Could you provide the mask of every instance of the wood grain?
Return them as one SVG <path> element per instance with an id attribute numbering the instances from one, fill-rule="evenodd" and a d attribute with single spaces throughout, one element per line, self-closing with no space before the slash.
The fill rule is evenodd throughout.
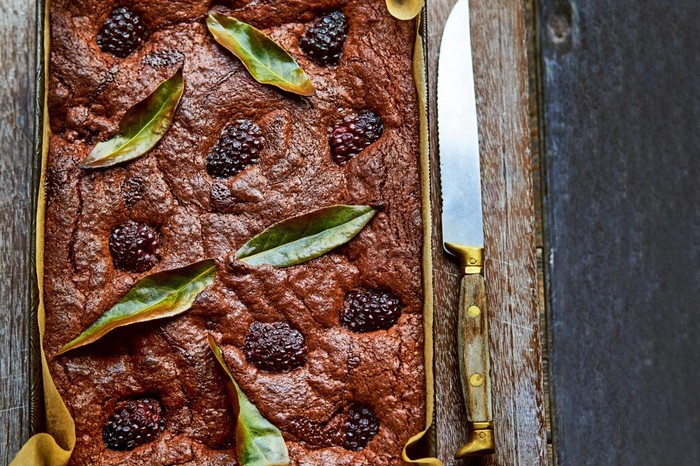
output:
<path id="1" fill-rule="evenodd" d="M 488 320 L 489 314 L 486 299 L 486 286 L 484 278 L 478 274 L 464 276 L 461 281 L 461 285 L 458 321 L 458 348 L 463 349 L 463 354 L 459 355 L 460 369 L 463 397 L 468 402 L 467 419 L 473 422 L 484 422 L 492 420 L 491 380 L 485 376 L 490 373 L 490 358 L 488 342 Z M 470 383 L 469 378 L 475 374 L 481 375 L 483 382 L 479 385 Z M 479 312 L 473 314 L 470 310 L 474 305 Z"/>
<path id="2" fill-rule="evenodd" d="M 480 461 L 487 465 L 514 466 L 531 466 L 546 463 L 546 439 L 542 387 L 540 340 L 537 300 L 536 254 L 528 124 L 528 102 L 525 12 L 521 1 L 495 0 L 488 2 L 471 1 L 471 24 L 482 159 L 483 205 L 485 216 L 487 299 L 491 313 L 490 330 L 496 454 Z M 468 463 L 453 460 L 452 455 L 467 439 L 464 406 L 461 398 L 456 343 L 458 292 L 459 275 L 456 267 L 443 256 L 438 227 L 434 241 L 435 286 L 436 396 L 436 429 L 438 457 L 447 465 Z M 430 40 L 429 47 L 431 118 L 435 122 L 435 73 L 442 27 L 453 2 L 449 0 L 434 0 L 429 3 Z M 439 205 L 440 199 L 436 188 L 433 194 L 434 205 Z M 439 186 L 438 173 L 433 173 L 433 186 Z M 437 208 L 434 221 L 438 226 L 440 221 Z"/>
<path id="3" fill-rule="evenodd" d="M 0 464 L 8 464 L 20 446 L 28 437 L 31 429 L 29 380 L 31 376 L 30 337 L 30 285 L 26 277 L 30 275 L 31 228 L 33 215 L 31 198 L 33 173 L 32 161 L 34 121 L 33 115 L 35 68 L 35 2 L 26 0 L 3 0 L 0 4 L 0 151 L 0 271 L 2 275 L 0 282 Z"/>
<path id="4" fill-rule="evenodd" d="M 699 0 L 678 0 L 671 3 L 648 0 L 541 0 L 542 142 L 545 146 L 546 192 L 546 269 L 549 305 L 554 442 L 559 464 L 632 466 L 643 465 L 700 466 L 700 344 L 700 182 L 700 54 Z"/>

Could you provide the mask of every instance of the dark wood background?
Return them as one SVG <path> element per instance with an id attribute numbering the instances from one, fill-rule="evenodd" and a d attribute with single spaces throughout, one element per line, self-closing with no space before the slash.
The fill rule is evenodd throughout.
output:
<path id="1" fill-rule="evenodd" d="M 548 297 L 554 439 L 560 465 L 649 465 L 700 466 L 700 2 L 696 0 L 657 1 L 623 0 L 541 0 L 542 141 L 544 145 Z"/>
<path id="2" fill-rule="evenodd" d="M 485 224 L 489 259 L 486 266 L 489 283 L 488 297 L 492 311 L 491 342 L 497 440 L 500 450 L 485 464 L 530 466 L 544 463 L 546 453 L 540 343 L 538 318 L 535 234 L 528 127 L 528 79 L 525 2 L 502 1 L 474 2 L 472 24 L 482 131 Z M 7 463 L 30 434 L 29 391 L 30 367 L 28 318 L 29 294 L 25 278 L 28 274 L 32 216 L 31 199 L 34 80 L 35 76 L 35 2 L 24 0 L 4 0 L 0 12 L 0 61 L 3 65 L 1 93 L 2 127 L 0 134 L 0 198 L 3 204 L 0 213 L 0 242 L 2 266 L 0 316 L 0 463 Z M 436 416 L 437 451 L 446 464 L 453 464 L 452 454 L 466 439 L 464 407 L 460 395 L 456 355 L 456 308 L 458 276 L 456 266 L 444 258 L 436 229 L 435 246 L 437 411 Z M 434 71 L 442 26 L 453 0 L 429 0 L 429 57 L 431 73 L 431 97 L 434 97 Z"/>

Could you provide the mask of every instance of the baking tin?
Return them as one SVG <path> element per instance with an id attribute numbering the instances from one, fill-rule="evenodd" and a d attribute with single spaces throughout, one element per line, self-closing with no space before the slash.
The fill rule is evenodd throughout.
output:
<path id="1" fill-rule="evenodd" d="M 36 4 L 36 41 L 35 58 L 36 68 L 34 110 L 34 133 L 32 157 L 32 167 L 33 171 L 31 191 L 32 195 L 30 207 L 32 212 L 37 212 L 40 188 L 42 188 L 42 172 L 45 104 L 47 93 L 47 43 L 46 12 L 47 4 L 46 0 L 38 0 Z M 29 287 L 29 299 L 30 349 L 29 358 L 31 375 L 29 386 L 29 402 L 30 432 L 32 435 L 45 430 L 45 413 L 43 403 L 43 393 L 41 369 L 40 342 L 38 319 L 38 311 L 40 298 L 38 285 L 36 253 L 37 241 L 32 241 L 28 258 L 30 266 Z M 31 227 L 31 238 L 37 238 L 37 222 L 38 218 L 35 214 Z"/>
<path id="2" fill-rule="evenodd" d="M 30 402 L 31 435 L 47 432 L 47 410 L 52 411 L 45 398 L 42 359 L 40 323 L 43 326 L 43 306 L 40 287 L 43 280 L 43 263 L 44 198 L 44 170 L 49 141 L 47 104 L 50 36 L 49 17 L 49 0 L 38 0 L 36 11 L 36 65 L 35 126 L 32 165 L 34 172 L 32 188 L 32 209 L 36 214 L 32 226 L 32 233 L 36 239 L 28 256 L 33 272 L 29 278 L 30 327 Z M 420 159 L 423 230 L 423 260 L 426 403 L 426 429 L 412 437 L 403 452 L 403 459 L 413 464 L 437 466 L 443 464 L 433 457 L 435 453 L 434 431 L 431 427 L 434 415 L 433 326 L 432 248 L 431 244 L 432 232 L 430 194 L 430 155 L 429 138 L 427 48 L 428 37 L 427 10 L 424 5 L 417 22 L 417 31 L 413 62 L 415 83 L 417 87 L 420 123 Z M 32 464 L 25 457 L 24 462 L 15 460 L 12 465 Z M 48 380 L 48 391 L 54 390 L 52 381 Z M 30 447 L 31 440 L 24 447 Z M 388 4 L 397 0 L 387 0 Z M 48 413 L 53 418 L 56 413 Z"/>

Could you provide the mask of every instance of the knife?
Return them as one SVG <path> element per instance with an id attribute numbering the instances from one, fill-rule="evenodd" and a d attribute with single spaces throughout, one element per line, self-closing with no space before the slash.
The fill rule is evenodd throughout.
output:
<path id="1" fill-rule="evenodd" d="M 484 243 L 478 129 L 469 22 L 469 0 L 459 0 L 450 13 L 443 32 L 438 65 L 437 94 L 438 133 L 442 203 L 442 229 L 444 249 L 460 262 L 461 281 L 458 322 L 459 360 L 462 388 L 469 426 L 469 437 L 465 445 L 456 452 L 455 458 L 489 454 L 494 453 L 494 444 L 489 351 L 488 346 L 488 314 L 484 273 Z"/>

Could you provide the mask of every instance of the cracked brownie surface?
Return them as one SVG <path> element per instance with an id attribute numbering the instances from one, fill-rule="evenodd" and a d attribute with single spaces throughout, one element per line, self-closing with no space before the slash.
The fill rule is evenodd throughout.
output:
<path id="1" fill-rule="evenodd" d="M 417 106 L 412 63 L 415 24 L 390 18 L 383 0 L 320 1 L 233 1 L 214 6 L 208 1 L 151 1 L 126 4 L 146 27 L 149 36 L 124 58 L 102 51 L 95 38 L 112 11 L 125 5 L 115 2 L 53 0 L 51 8 L 51 48 L 49 102 L 51 136 L 46 175 L 45 300 L 47 315 L 45 346 L 52 376 L 76 422 L 77 442 L 71 465 L 236 465 L 234 419 L 221 374 L 207 344 L 207 333 L 214 334 L 237 381 L 262 414 L 282 431 L 293 465 L 397 465 L 405 442 L 425 425 L 421 255 L 422 239 Z M 254 235 L 274 222 L 331 204 L 370 204 L 382 207 L 370 224 L 348 244 L 306 264 L 286 268 L 250 267 L 234 259 L 232 253 Z M 210 257 L 217 258 L 219 270 L 214 284 L 198 297 L 190 310 L 179 317 L 124 327 L 88 346 L 53 359 L 54 354 L 114 304 L 143 276 Z M 125 111 L 141 100 L 182 65 L 186 88 L 170 129 L 156 147 L 141 159 L 107 169 L 85 171 L 78 166 L 96 143 L 114 135 Z M 315 84 L 316 94 L 306 99 L 255 82 L 239 61 L 209 36 L 203 19 L 211 8 L 259 27 L 289 51 Z M 207 157 L 229 124 L 252 121 L 265 139 L 256 161 L 227 177 L 213 177 L 206 171 Z M 121 407 L 138 405 L 139 399 L 158 404 L 158 429 L 151 429 L 154 439 L 127 450 L 108 449 L 103 440 L 103 427 Z M 377 114 L 383 125 L 382 135 L 341 166 L 332 159 L 328 129 L 348 112 Z M 148 226 L 158 240 L 150 270 L 140 273 L 115 266 L 109 241 L 114 229 L 132 223 Z M 321 16 L 341 10 L 347 20 L 347 36 L 337 65 L 324 65 L 306 56 L 299 43 L 305 32 Z M 358 332 L 340 323 L 344 303 L 358 293 L 380 293 L 398 301 L 378 329 Z M 280 332 L 251 350 L 274 361 L 253 365 L 246 356 L 250 328 L 274 328 Z"/>

